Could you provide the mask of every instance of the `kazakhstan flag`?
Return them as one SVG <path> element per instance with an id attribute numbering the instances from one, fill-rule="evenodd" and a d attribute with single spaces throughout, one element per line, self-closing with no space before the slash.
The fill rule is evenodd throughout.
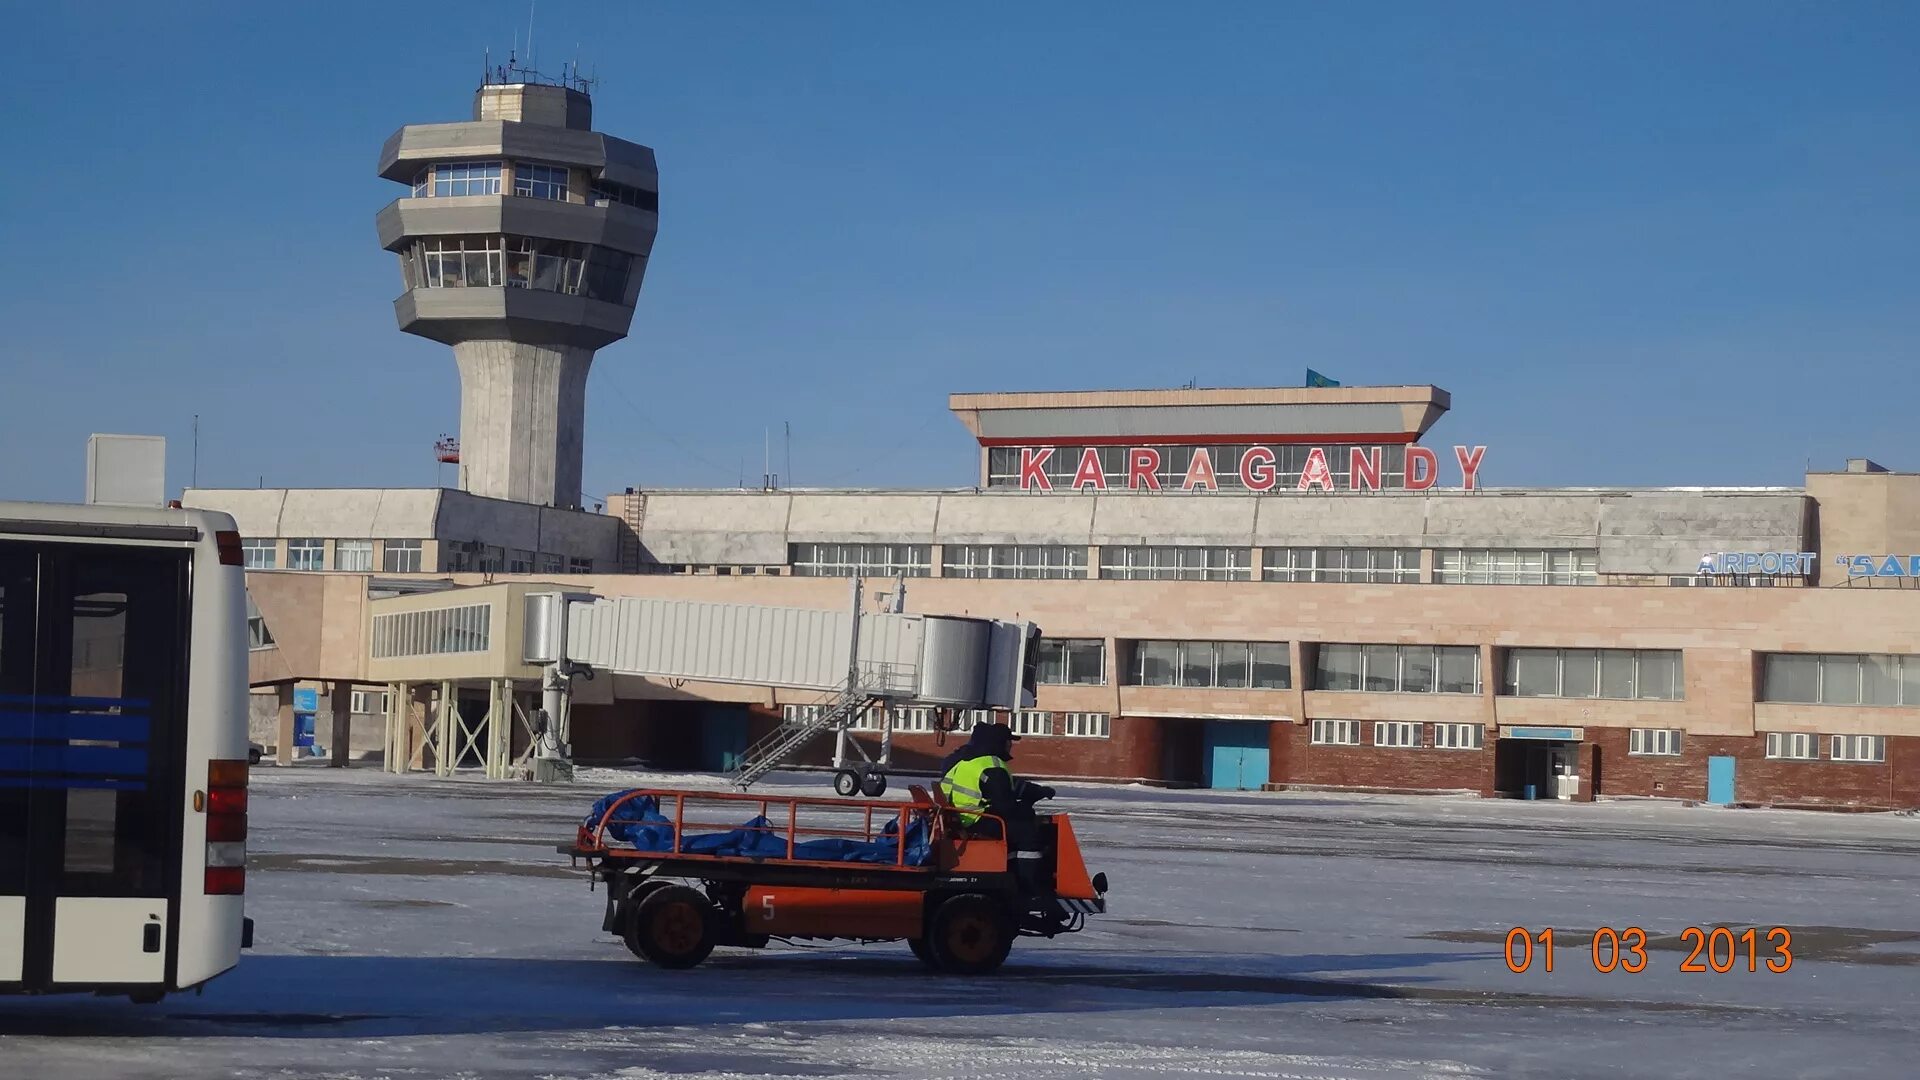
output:
<path id="1" fill-rule="evenodd" d="M 1340 383 L 1325 376 L 1310 368 L 1306 372 L 1306 380 L 1305 385 L 1310 388 L 1321 387 L 1339 387 Z"/>

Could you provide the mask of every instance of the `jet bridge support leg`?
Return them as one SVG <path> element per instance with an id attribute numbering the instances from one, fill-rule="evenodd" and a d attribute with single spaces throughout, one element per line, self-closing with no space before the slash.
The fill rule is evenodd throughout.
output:
<path id="1" fill-rule="evenodd" d="M 538 735 L 533 763 L 533 779 L 545 783 L 570 782 L 574 776 L 570 737 L 570 677 L 567 673 L 567 665 L 563 662 L 547 664 L 542 675 L 542 711 L 545 715 L 543 724 L 537 724 Z"/>

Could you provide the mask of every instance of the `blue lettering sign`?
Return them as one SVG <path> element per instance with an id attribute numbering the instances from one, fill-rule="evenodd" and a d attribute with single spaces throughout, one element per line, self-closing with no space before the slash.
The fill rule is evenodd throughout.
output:
<path id="1" fill-rule="evenodd" d="M 1816 554 L 1812 552 L 1718 552 L 1702 555 L 1698 573 L 1728 575 L 1806 575 L 1812 572 Z M 1872 562 L 1868 561 L 1867 572 L 1871 572 Z M 1852 567 L 1844 558 L 1839 561 Z M 1861 573 L 1856 569 L 1850 572 Z"/>
<path id="2" fill-rule="evenodd" d="M 1835 563 L 1846 566 L 1849 577 L 1893 578 L 1920 577 L 1920 555 L 1842 555 L 1836 557 Z"/>

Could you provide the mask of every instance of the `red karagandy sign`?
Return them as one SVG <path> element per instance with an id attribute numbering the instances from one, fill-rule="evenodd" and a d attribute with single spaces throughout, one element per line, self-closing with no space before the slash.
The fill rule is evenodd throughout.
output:
<path id="1" fill-rule="evenodd" d="M 1282 490 L 1275 451 L 1269 446 L 1255 445 L 1242 452 L 1236 461 L 1216 462 L 1213 447 L 1193 447 L 1179 486 L 1161 483 L 1159 474 L 1166 463 L 1158 447 L 1129 448 L 1126 455 L 1125 490 L 1218 491 L 1220 469 L 1238 477 L 1245 490 L 1256 492 Z M 1382 447 L 1348 447 L 1346 491 L 1383 490 Z M 1406 446 L 1403 489 L 1417 491 L 1435 488 L 1439 477 L 1439 454 L 1423 446 Z M 1332 492 L 1341 489 L 1326 448 L 1312 447 L 1291 490 Z M 1046 470 L 1057 447 L 1022 447 L 1020 453 L 1018 480 L 1021 491 L 1051 491 L 1055 488 Z M 1097 447 L 1084 448 L 1070 484 L 1070 490 L 1110 490 Z M 1476 490 L 1486 447 L 1457 445 L 1452 448 L 1461 490 Z"/>

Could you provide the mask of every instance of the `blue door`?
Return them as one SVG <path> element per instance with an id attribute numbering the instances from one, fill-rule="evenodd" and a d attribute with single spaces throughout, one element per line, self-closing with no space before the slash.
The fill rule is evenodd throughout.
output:
<path id="1" fill-rule="evenodd" d="M 1204 728 L 1206 783 L 1209 788 L 1227 790 L 1258 790 L 1268 781 L 1269 773 L 1268 726 L 1264 723 L 1208 721 Z"/>
<path id="2" fill-rule="evenodd" d="M 1708 761 L 1707 802 L 1719 805 L 1729 805 L 1734 801 L 1735 791 L 1735 759 L 1730 756 L 1711 756 Z"/>
<path id="3" fill-rule="evenodd" d="M 709 771 L 730 772 L 737 768 L 746 747 L 748 716 L 744 706 L 713 705 L 702 708 L 700 720 L 702 768 Z"/>

